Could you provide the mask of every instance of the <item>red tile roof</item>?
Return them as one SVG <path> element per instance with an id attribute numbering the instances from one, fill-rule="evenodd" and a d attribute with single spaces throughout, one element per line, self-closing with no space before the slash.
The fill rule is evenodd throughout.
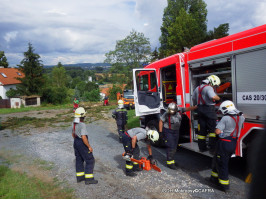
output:
<path id="1" fill-rule="evenodd" d="M 16 77 L 24 78 L 24 74 L 17 69 L 15 68 L 0 68 L 0 85 L 4 85 L 19 84 L 22 82 L 18 80 L 17 81 Z M 21 76 L 19 75 L 20 73 L 21 75 Z"/>

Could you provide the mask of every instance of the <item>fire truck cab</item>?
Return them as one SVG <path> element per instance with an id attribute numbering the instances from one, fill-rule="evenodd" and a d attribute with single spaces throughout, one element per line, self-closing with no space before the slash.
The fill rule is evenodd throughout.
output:
<path id="1" fill-rule="evenodd" d="M 175 102 L 181 107 L 188 107 L 192 106 L 192 95 L 194 90 L 204 79 L 213 74 L 218 76 L 221 80 L 221 84 L 219 88 L 214 88 L 217 94 L 221 97 L 222 101 L 227 100 L 233 101 L 238 109 L 244 113 L 246 119 L 244 126 L 238 139 L 235 156 L 243 156 L 243 150 L 248 148 L 255 137 L 262 132 L 263 126 L 266 120 L 266 62 L 265 58 L 266 54 L 266 24 L 252 29 L 228 36 L 220 39 L 214 40 L 192 47 L 189 52 L 179 53 L 152 63 L 142 69 L 133 69 L 135 108 L 136 116 L 140 116 L 141 127 L 148 127 L 154 129 L 158 129 L 160 115 L 165 112 L 169 103 Z M 198 123 L 198 119 L 197 110 L 182 115 L 182 121 L 180 133 L 181 138 L 180 142 L 182 147 L 199 152 L 197 143 Z M 202 153 L 206 155 L 210 155 L 207 151 Z M 217 111 L 220 104 L 216 104 Z M 223 116 L 218 114 L 219 119 Z M 159 144 L 164 143 L 161 140 Z"/>

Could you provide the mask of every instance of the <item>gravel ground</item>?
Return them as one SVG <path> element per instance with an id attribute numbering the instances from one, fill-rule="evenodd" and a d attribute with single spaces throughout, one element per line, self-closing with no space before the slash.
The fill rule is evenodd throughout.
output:
<path id="1" fill-rule="evenodd" d="M 246 194 L 247 186 L 242 179 L 236 176 L 230 176 L 231 189 L 227 194 L 209 186 L 205 178 L 210 176 L 210 165 L 211 159 L 186 150 L 180 149 L 176 155 L 176 159 L 179 164 L 179 168 L 176 172 L 165 167 L 165 149 L 157 148 L 153 148 L 154 157 L 158 160 L 159 166 L 163 171 L 160 173 L 153 170 L 139 172 L 137 177 L 129 177 L 125 176 L 124 171 L 125 162 L 121 156 L 124 151 L 121 143 L 118 142 L 118 136 L 116 132 L 116 125 L 113 119 L 108 120 L 102 120 L 87 124 L 87 129 L 89 133 L 89 140 L 94 150 L 94 156 L 96 161 L 94 172 L 95 179 L 99 180 L 98 185 L 85 185 L 84 182 L 80 183 L 76 183 L 75 172 L 75 160 L 73 148 L 73 140 L 71 136 L 71 123 L 67 128 L 55 127 L 35 128 L 23 127 L 18 130 L 9 130 L 7 129 L 0 131 L 0 156 L 16 161 L 11 166 L 13 169 L 37 176 L 45 181 L 53 181 L 55 178 L 61 182 L 63 187 L 69 187 L 74 189 L 76 198 L 82 199 L 91 198 L 113 198 L 117 199 L 126 198 L 209 198 L 246 198 Z M 142 156 L 147 156 L 146 143 L 139 142 Z M 45 168 L 50 166 L 49 170 L 40 168 L 42 160 L 46 161 Z"/>

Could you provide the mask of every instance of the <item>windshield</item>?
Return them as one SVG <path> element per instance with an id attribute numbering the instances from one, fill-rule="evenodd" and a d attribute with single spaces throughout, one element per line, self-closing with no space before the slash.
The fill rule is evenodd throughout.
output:
<path id="1" fill-rule="evenodd" d="M 130 91 L 124 91 L 124 98 L 129 99 L 134 99 L 134 95 L 132 90 L 128 90 Z"/>

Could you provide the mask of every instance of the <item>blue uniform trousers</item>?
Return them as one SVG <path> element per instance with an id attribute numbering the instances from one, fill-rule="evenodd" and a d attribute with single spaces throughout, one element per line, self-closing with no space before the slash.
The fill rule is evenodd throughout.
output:
<path id="1" fill-rule="evenodd" d="M 230 188 L 229 187 L 229 174 L 228 169 L 229 161 L 232 155 L 235 151 L 237 140 L 230 136 L 229 137 L 221 138 L 218 140 L 216 148 L 216 152 L 213 158 L 212 165 L 212 170 L 211 177 L 214 181 L 214 179 L 218 180 L 219 185 L 226 189 Z"/>
<path id="2" fill-rule="evenodd" d="M 216 137 L 215 130 L 217 117 L 215 109 L 215 106 L 209 105 L 198 105 L 199 123 L 200 127 L 199 125 L 198 143 L 199 149 L 202 150 L 202 151 L 207 149 L 206 144 L 206 137 L 208 134 L 209 132 L 209 146 L 212 150 L 215 148 L 217 139 Z"/>
<path id="3" fill-rule="evenodd" d="M 93 172 L 95 161 L 92 152 L 89 152 L 89 151 L 88 147 L 84 144 L 81 138 L 77 137 L 75 137 L 74 142 L 74 148 L 76 159 L 76 173 L 77 181 L 85 180 L 92 180 L 94 179 Z M 84 165 L 84 161 L 85 163 L 85 168 Z"/>
<path id="4" fill-rule="evenodd" d="M 126 153 L 131 153 L 133 154 L 133 158 L 139 160 L 140 158 L 140 150 L 138 145 L 136 143 L 134 151 L 133 149 L 132 151 L 132 138 L 127 134 L 129 133 L 125 132 L 122 135 L 122 142 Z M 139 168 L 139 164 L 134 162 L 128 161 L 126 161 L 126 173 L 128 173 L 133 171 Z"/>
<path id="5" fill-rule="evenodd" d="M 175 165 L 174 155 L 175 155 L 178 143 L 179 137 L 179 130 L 174 130 L 168 129 L 163 127 L 163 133 L 165 138 L 165 142 L 167 149 L 167 165 Z"/>

